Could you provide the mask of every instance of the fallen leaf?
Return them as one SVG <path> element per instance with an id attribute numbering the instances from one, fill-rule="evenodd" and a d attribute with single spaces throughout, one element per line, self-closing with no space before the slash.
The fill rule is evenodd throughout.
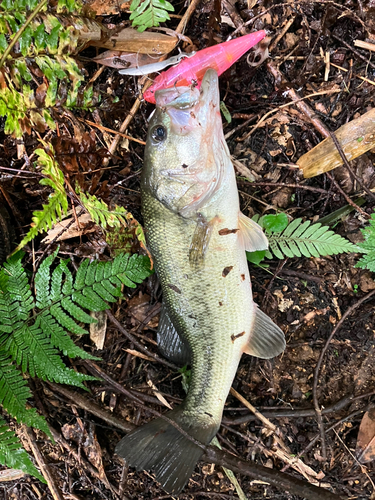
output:
<path id="1" fill-rule="evenodd" d="M 138 32 L 137 30 L 130 28 L 124 28 L 123 30 L 107 39 L 108 40 L 93 40 L 89 43 L 92 45 L 118 51 L 135 52 L 141 54 L 161 55 L 172 51 L 178 43 L 178 38 L 175 36 L 170 36 L 155 32 Z"/>
<path id="2" fill-rule="evenodd" d="M 157 62 L 160 58 L 160 56 L 152 56 L 147 54 L 143 54 L 135 52 L 128 52 L 108 50 L 95 57 L 93 60 L 97 63 L 110 67 L 117 69 L 137 68 L 139 67 Z"/>
<path id="3" fill-rule="evenodd" d="M 94 312 L 93 311 L 89 314 L 97 320 L 97 323 L 90 323 L 90 338 L 95 345 L 97 349 L 101 350 L 103 349 L 106 335 L 107 325 L 107 316 L 105 312 L 106 311 L 102 311 Z"/>
<path id="4" fill-rule="evenodd" d="M 152 388 L 154 394 L 161 403 L 165 406 L 171 410 L 173 409 L 171 406 L 164 397 L 158 390 L 151 380 L 149 380 L 147 381 L 148 385 Z"/>
<path id="5" fill-rule="evenodd" d="M 89 214 L 85 213 L 78 217 L 78 225 L 75 218 L 71 217 L 62 221 L 58 221 L 53 227 L 53 228 L 47 231 L 47 236 L 41 241 L 46 244 L 49 243 L 57 237 L 56 241 L 61 241 L 81 236 L 88 233 L 95 232 L 99 227 L 95 224 L 94 224 Z M 62 232 L 73 220 L 75 221 L 66 231 Z"/>
<path id="6" fill-rule="evenodd" d="M 357 441 L 356 454 L 358 461 L 362 464 L 370 462 L 375 459 L 375 406 L 365 413 L 362 419 L 359 430 Z"/>

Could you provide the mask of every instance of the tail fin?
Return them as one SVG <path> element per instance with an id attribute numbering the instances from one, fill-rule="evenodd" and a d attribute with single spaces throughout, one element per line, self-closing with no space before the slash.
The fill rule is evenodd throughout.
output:
<path id="1" fill-rule="evenodd" d="M 130 466 L 134 467 L 138 470 L 153 470 L 157 480 L 168 493 L 178 494 L 186 484 L 203 452 L 201 448 L 183 435 L 174 427 L 163 419 L 157 418 L 124 437 L 118 444 L 115 451 L 120 456 L 126 459 Z M 191 418 L 192 422 L 187 424 L 180 406 L 165 415 L 172 419 L 190 435 L 205 444 L 210 442 L 218 428 L 216 424 L 204 425 Z"/>

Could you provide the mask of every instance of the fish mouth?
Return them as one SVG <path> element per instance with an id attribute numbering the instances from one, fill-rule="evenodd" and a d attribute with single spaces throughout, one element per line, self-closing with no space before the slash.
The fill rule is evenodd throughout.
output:
<path id="1" fill-rule="evenodd" d="M 161 90 L 155 93 L 156 107 L 164 111 L 169 115 L 174 132 L 183 135 L 187 134 L 195 127 L 199 127 L 213 129 L 215 121 L 217 123 L 217 113 L 220 117 L 219 103 L 220 99 L 218 85 L 218 77 L 217 72 L 213 69 L 208 69 L 205 74 L 199 90 L 197 86 L 183 87 L 178 87 Z"/>

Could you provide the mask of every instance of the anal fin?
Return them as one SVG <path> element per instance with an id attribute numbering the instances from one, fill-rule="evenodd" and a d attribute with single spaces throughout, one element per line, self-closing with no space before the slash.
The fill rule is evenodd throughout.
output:
<path id="1" fill-rule="evenodd" d="M 268 241 L 261 227 L 255 222 L 240 212 L 239 215 L 239 230 L 238 235 L 239 239 L 243 246 L 246 251 L 251 252 L 265 250 L 268 248 Z"/>
<path id="2" fill-rule="evenodd" d="M 189 348 L 181 338 L 171 320 L 168 314 L 165 304 L 163 304 L 160 315 L 159 324 L 157 332 L 157 339 L 159 350 L 163 356 L 179 365 L 185 365 L 190 363 L 190 352 Z"/>
<path id="3" fill-rule="evenodd" d="M 257 357 L 267 359 L 273 358 L 283 352 L 286 346 L 285 337 L 282 331 L 265 313 L 260 310 L 256 304 L 254 304 L 255 319 L 248 343 L 244 351 L 247 354 Z"/>

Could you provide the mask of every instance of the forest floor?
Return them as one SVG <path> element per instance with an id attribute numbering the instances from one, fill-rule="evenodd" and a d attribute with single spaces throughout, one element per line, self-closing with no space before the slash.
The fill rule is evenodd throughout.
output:
<path id="1" fill-rule="evenodd" d="M 362 214 L 355 209 L 336 224 L 334 231 L 354 242 L 361 241 L 361 232 L 375 206 L 375 198 L 363 190 L 375 188 L 375 148 L 350 163 L 350 169 L 342 167 L 306 180 L 295 165 L 300 157 L 325 138 L 306 111 L 292 103 L 291 89 L 304 101 L 326 128 L 333 131 L 375 107 L 375 65 L 371 51 L 354 46 L 355 40 L 375 40 L 375 7 L 372 1 L 324 2 L 320 1 L 276 3 L 264 0 L 232 3 L 228 0 L 211 0 L 197 5 L 184 31 L 198 50 L 224 40 L 246 21 L 248 32 L 263 29 L 269 30 L 270 57 L 257 66 L 249 66 L 245 56 L 220 77 L 220 94 L 233 120 L 223 125 L 237 174 L 241 205 L 245 215 L 284 212 L 290 217 L 316 221 L 363 196 Z M 347 499 L 375 499 L 375 463 L 358 464 L 355 453 L 361 417 L 372 407 L 375 391 L 375 341 L 374 297 L 355 305 L 375 288 L 372 273 L 355 267 L 359 254 L 346 254 L 328 257 L 265 260 L 268 267 L 250 266 L 255 301 L 284 330 L 288 346 L 282 355 L 270 361 L 243 356 L 232 387 L 261 412 L 274 425 L 287 450 L 282 452 L 267 428 L 232 392 L 228 397 L 218 438 L 222 447 L 240 457 L 324 487 Z M 213 500 L 238 498 L 235 488 L 220 466 L 200 461 L 184 492 L 177 497 L 166 494 L 155 481 L 152 473 L 124 469 L 113 449 L 125 433 L 101 417 L 97 410 L 126 422 L 140 425 L 154 416 L 118 391 L 111 380 L 131 389 L 144 406 L 163 412 L 184 398 L 180 373 L 144 354 L 109 320 L 103 349 L 97 350 L 87 338 L 80 343 L 102 360 L 96 363 L 109 379 L 88 384 L 88 394 L 37 380 L 30 381 L 37 405 L 64 441 L 53 444 L 39 431 L 35 439 L 65 499 L 130 499 L 159 500 L 171 498 Z M 83 176 L 91 193 L 124 207 L 142 224 L 139 180 L 144 152 L 143 144 L 124 139 L 110 157 L 108 167 L 100 168 L 112 135 L 84 123 L 88 119 L 115 131 L 129 114 L 138 90 L 137 78 L 120 76 L 115 69 L 107 68 L 93 82 L 103 101 L 95 112 L 76 112 L 70 123 L 59 123 L 60 137 L 55 139 L 55 153 L 63 155 L 81 135 L 82 150 L 74 152 L 79 161 L 64 164 L 70 177 Z M 112 315 L 151 352 L 157 354 L 156 334 L 162 294 L 153 275 L 112 307 Z M 15 225 L 18 241 L 30 223 L 33 210 L 39 209 L 49 192 L 35 181 L 15 177 L 2 181 L 3 203 Z M 70 257 L 77 265 L 83 257 L 108 258 L 107 245 L 100 230 L 60 242 L 60 257 Z M 29 499 L 54 498 L 47 486 L 28 476 L 0 486 L 5 498 Z M 238 474 L 236 478 L 248 499 L 299 499 L 297 495 Z M 141 142 L 146 140 L 147 119 L 154 106 L 143 101 L 125 132 Z M 2 133 L 1 164 L 20 169 L 25 160 L 16 160 L 16 141 Z M 39 237 L 26 250 L 29 265 L 46 250 Z M 33 133 L 24 139 L 29 158 L 39 143 Z M 90 154 L 92 170 L 84 173 L 78 156 Z M 95 373 L 92 363 L 70 362 L 80 370 Z M 102 19 L 113 24 L 128 16 L 123 14 Z M 79 55 L 92 59 L 97 52 L 91 47 Z M 98 68 L 92 61 L 84 66 L 91 76 Z M 184 14 L 186 8 L 182 3 L 174 5 L 176 13 Z M 313 399 L 323 411 L 320 424 Z M 339 325 L 340 318 L 353 307 L 353 312 Z M 254 125 L 270 111 L 270 115 L 254 130 Z M 179 20 L 172 18 L 167 27 L 174 28 Z M 328 51 L 331 59 L 328 69 L 324 56 Z M 46 256 L 57 247 L 52 244 Z M 326 344 L 335 327 L 334 337 Z"/>

